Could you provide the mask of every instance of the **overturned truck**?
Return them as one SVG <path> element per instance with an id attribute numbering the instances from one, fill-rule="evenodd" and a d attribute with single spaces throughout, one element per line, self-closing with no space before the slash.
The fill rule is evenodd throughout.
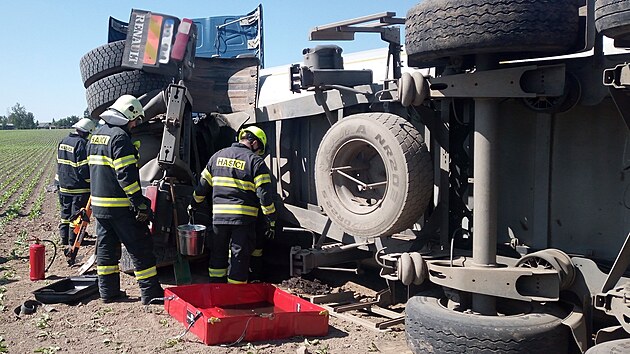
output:
<path id="1" fill-rule="evenodd" d="M 174 204 L 180 220 L 186 220 L 185 208 L 202 167 L 213 152 L 229 144 L 239 128 L 254 123 L 267 133 L 270 150 L 266 160 L 274 175 L 282 227 L 276 242 L 288 245 L 289 274 L 300 275 L 318 268 L 370 259 L 390 286 L 392 301 L 401 290 L 411 295 L 406 304 L 406 333 L 409 346 L 415 353 L 483 351 L 502 352 L 606 352 L 630 347 L 627 267 L 630 262 L 630 203 L 628 169 L 630 54 L 619 48 L 630 47 L 630 3 L 620 0 L 426 0 L 409 10 L 406 19 L 383 13 L 316 27 L 310 33 L 311 40 L 351 40 L 358 31 L 378 34 L 388 47 L 383 71 L 349 66 L 338 46 L 322 45 L 303 50 L 304 62 L 270 74 L 262 69 L 262 7 L 244 16 L 223 17 L 220 23 L 189 20 L 134 10 L 129 24 L 118 23 L 126 38 L 108 44 L 106 59 L 98 48 L 84 56 L 81 65 L 90 113 L 95 117 L 120 93 L 139 95 L 146 109 L 146 121 L 133 132 L 140 143 L 141 176 L 145 193 L 153 198 L 158 217 L 152 228 L 158 259 L 173 259 L 174 241 L 172 210 Z M 168 183 L 176 183 L 177 200 L 170 200 Z M 138 18 L 159 25 L 135 27 Z M 399 26 L 405 24 L 404 52 Z M 242 47 L 228 54 L 227 48 L 236 43 Z M 201 222 L 209 222 L 209 211 L 204 210 Z M 211 46 L 205 55 L 197 49 Z M 128 58 L 143 58 L 131 64 Z"/>

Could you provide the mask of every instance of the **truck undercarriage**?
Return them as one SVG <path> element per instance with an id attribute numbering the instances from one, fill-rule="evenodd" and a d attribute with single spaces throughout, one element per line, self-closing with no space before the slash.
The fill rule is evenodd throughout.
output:
<path id="1" fill-rule="evenodd" d="M 173 228 L 165 177 L 177 178 L 177 210 L 180 220 L 186 220 L 185 209 L 201 170 L 214 151 L 229 144 L 241 127 L 254 123 L 266 132 L 271 152 L 265 159 L 274 176 L 283 231 L 279 241 L 290 244 L 290 274 L 298 276 L 319 268 L 372 258 L 394 294 L 402 284 L 411 296 L 406 305 L 406 336 L 413 352 L 464 352 L 468 347 L 512 353 L 543 348 L 551 352 L 583 352 L 597 344 L 630 337 L 627 268 L 630 262 L 627 191 L 629 107 L 627 92 L 630 55 L 619 50 L 605 56 L 604 33 L 620 47 L 627 46 L 630 5 L 613 0 L 582 1 L 426 1 L 411 9 L 405 19 L 383 13 L 317 27 L 309 33 L 312 40 L 352 40 L 356 32 L 376 32 L 388 45 L 385 76 L 346 63 L 339 46 L 319 46 L 304 50 L 304 63 L 290 66 L 284 74 L 268 74 L 259 67 L 259 58 L 188 58 L 195 66 L 180 65 L 178 75 L 161 77 L 144 86 L 144 92 L 124 92 L 140 95 L 149 120 L 133 133 L 140 142 L 143 188 L 157 188 L 157 215 L 152 231 L 164 260 L 173 258 Z M 400 24 L 406 24 L 405 55 L 401 56 Z M 210 212 L 206 208 L 198 222 L 210 223 Z M 106 104 L 94 104 L 93 117 Z M 244 17 L 235 22 L 252 26 Z"/>

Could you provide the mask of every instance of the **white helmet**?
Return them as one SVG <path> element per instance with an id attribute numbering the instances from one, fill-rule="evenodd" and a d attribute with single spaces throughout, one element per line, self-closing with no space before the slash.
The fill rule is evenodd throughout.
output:
<path id="1" fill-rule="evenodd" d="M 91 119 L 87 118 L 83 118 L 78 121 L 78 122 L 71 126 L 74 128 L 79 131 L 86 133 L 90 133 L 94 130 L 95 126 L 95 124 Z"/>
<path id="2" fill-rule="evenodd" d="M 138 119 L 142 121 L 144 118 L 144 111 L 141 103 L 134 96 L 125 94 L 121 96 L 104 112 L 99 116 L 109 124 L 120 126 L 125 125 L 130 121 Z"/>

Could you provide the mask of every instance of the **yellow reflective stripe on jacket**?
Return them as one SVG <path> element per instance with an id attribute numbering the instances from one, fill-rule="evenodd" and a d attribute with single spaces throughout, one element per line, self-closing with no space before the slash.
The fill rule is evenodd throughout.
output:
<path id="1" fill-rule="evenodd" d="M 123 190 L 127 195 L 131 195 L 141 190 L 141 189 L 137 181 L 125 187 L 124 186 Z"/>
<path id="2" fill-rule="evenodd" d="M 66 219 L 62 219 L 64 218 L 60 219 L 60 223 L 63 224 L 70 224 L 70 221 Z"/>
<path id="3" fill-rule="evenodd" d="M 236 204 L 213 204 L 213 214 L 229 214 L 246 215 L 256 217 L 258 214 L 258 208 L 244 205 Z"/>
<path id="4" fill-rule="evenodd" d="M 251 254 L 252 257 L 261 257 L 263 254 L 263 249 L 254 249 L 254 250 Z"/>
<path id="5" fill-rule="evenodd" d="M 248 282 L 246 281 L 241 281 L 235 280 L 228 278 L 227 281 L 230 284 L 244 284 Z"/>
<path id="6" fill-rule="evenodd" d="M 92 155 L 88 156 L 88 161 L 89 165 L 99 165 L 108 166 L 114 169 L 114 165 L 112 159 L 106 156 L 100 155 Z"/>
<path id="7" fill-rule="evenodd" d="M 242 190 L 249 191 L 255 191 L 254 184 L 251 182 L 233 178 L 229 177 L 225 177 L 214 176 L 212 179 L 212 186 L 220 186 L 237 188 Z"/>
<path id="8" fill-rule="evenodd" d="M 58 158 L 57 161 L 58 164 L 68 165 L 72 167 L 78 167 L 87 164 L 87 160 L 84 160 L 77 162 L 76 163 L 70 160 L 67 160 Z"/>
<path id="9" fill-rule="evenodd" d="M 113 161 L 114 168 L 118 170 L 129 165 L 136 164 L 137 162 L 135 155 L 128 155 L 117 159 Z"/>
<path id="10" fill-rule="evenodd" d="M 141 280 L 149 278 L 157 275 L 157 273 L 156 266 L 154 266 L 144 270 L 138 271 L 134 271 L 135 277 L 137 280 Z"/>
<path id="11" fill-rule="evenodd" d="M 107 275 L 114 274 L 119 272 L 119 267 L 118 265 L 114 265 L 112 266 L 97 266 L 97 274 L 102 276 Z"/>
<path id="12" fill-rule="evenodd" d="M 198 196 L 197 197 L 196 192 L 193 192 L 193 197 L 196 202 L 199 203 L 203 202 L 205 200 L 205 196 Z"/>
<path id="13" fill-rule="evenodd" d="M 84 181 L 88 183 L 92 182 L 91 181 L 91 179 L 85 179 Z"/>
<path id="14" fill-rule="evenodd" d="M 212 268 L 208 268 L 210 278 L 211 277 L 222 277 L 227 276 L 228 269 L 227 268 L 217 269 Z"/>
<path id="15" fill-rule="evenodd" d="M 211 173 L 207 170 L 207 166 L 202 172 L 201 174 L 202 178 L 206 180 L 206 181 L 211 187 L 213 184 L 212 180 L 212 176 Z"/>
<path id="16" fill-rule="evenodd" d="M 69 189 L 60 187 L 59 190 L 60 192 L 72 194 L 79 194 L 90 193 L 90 188 L 78 189 Z"/>
<path id="17" fill-rule="evenodd" d="M 267 206 L 261 206 L 261 208 L 263 212 L 264 215 L 268 215 L 272 214 L 276 212 L 275 206 L 273 203 Z"/>
<path id="18" fill-rule="evenodd" d="M 256 176 L 254 179 L 255 187 L 257 188 L 266 183 L 271 183 L 271 178 L 269 174 L 263 174 Z"/>
<path id="19" fill-rule="evenodd" d="M 105 207 L 127 207 L 131 206 L 129 199 L 125 197 L 99 197 L 92 195 L 91 198 L 91 202 L 92 206 Z"/>

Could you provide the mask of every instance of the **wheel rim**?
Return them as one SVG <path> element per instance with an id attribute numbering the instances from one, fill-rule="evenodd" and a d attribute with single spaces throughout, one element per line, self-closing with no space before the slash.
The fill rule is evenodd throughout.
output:
<path id="1" fill-rule="evenodd" d="M 336 152 L 332 164 L 331 175 L 335 192 L 343 207 L 356 214 L 367 214 L 378 208 L 385 198 L 387 191 L 387 168 L 381 156 L 374 145 L 363 139 L 353 139 L 343 144 Z"/>
<path id="2" fill-rule="evenodd" d="M 570 257 L 560 250 L 554 249 L 547 249 L 526 255 L 517 262 L 516 266 L 526 268 L 534 268 L 554 270 L 558 272 L 560 283 L 560 291 L 569 288 L 572 284 L 575 278 L 575 270 L 570 258 Z"/>

